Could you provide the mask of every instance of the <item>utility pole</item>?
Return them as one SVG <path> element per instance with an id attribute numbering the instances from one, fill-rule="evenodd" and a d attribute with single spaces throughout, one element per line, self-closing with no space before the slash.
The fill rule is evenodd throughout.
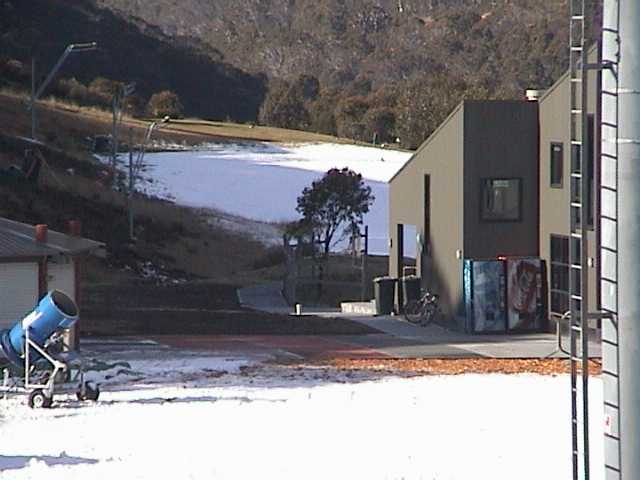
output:
<path id="1" fill-rule="evenodd" d="M 122 109 L 124 100 L 135 91 L 135 83 L 131 83 L 118 88 L 114 94 L 112 105 L 113 122 L 112 129 L 112 157 L 111 161 L 112 181 L 115 180 L 117 169 L 117 156 L 119 147 L 118 134 L 118 127 L 122 119 Z"/>
<path id="2" fill-rule="evenodd" d="M 53 79 L 68 56 L 73 53 L 78 53 L 95 50 L 97 47 L 97 42 L 89 42 L 91 43 L 73 44 L 69 44 L 50 72 L 38 89 L 36 91 L 35 62 L 35 55 L 32 59 L 32 74 L 31 97 L 28 109 L 31 113 L 31 136 L 33 140 L 36 140 L 36 102 Z"/>
<path id="3" fill-rule="evenodd" d="M 119 100 L 120 88 L 114 94 L 112 102 L 112 149 L 111 170 L 111 174 L 112 184 L 115 179 L 116 175 L 117 154 L 118 150 L 118 135 L 117 128 L 119 112 Z"/>
<path id="4" fill-rule="evenodd" d="M 134 223 L 133 200 L 133 193 L 135 185 L 134 179 L 133 156 L 133 129 L 134 128 L 130 127 L 129 132 L 129 184 L 128 193 L 128 213 L 129 235 L 129 239 L 132 240 L 134 239 Z"/>
<path id="5" fill-rule="evenodd" d="M 142 168 L 147 146 L 155 129 L 160 128 L 171 121 L 169 116 L 165 116 L 162 120 L 157 122 L 155 121 L 148 126 L 137 154 L 135 162 L 133 158 L 133 139 L 132 128 L 130 128 L 129 166 L 129 185 L 128 192 L 129 206 L 128 210 L 129 222 L 129 234 L 130 240 L 135 240 L 134 231 L 133 196 L 135 189 L 135 183 L 138 175 Z"/>
<path id="6" fill-rule="evenodd" d="M 30 99 L 31 111 L 31 138 L 35 140 L 36 123 L 35 102 L 36 80 L 36 61 L 35 54 L 32 58 L 31 71 L 31 95 Z"/>

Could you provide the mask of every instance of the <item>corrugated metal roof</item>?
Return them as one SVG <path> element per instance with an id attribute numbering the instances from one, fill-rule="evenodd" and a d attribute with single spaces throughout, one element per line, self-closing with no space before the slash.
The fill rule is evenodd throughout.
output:
<path id="1" fill-rule="evenodd" d="M 62 254 L 74 254 L 89 253 L 103 248 L 105 244 L 80 237 L 76 237 L 49 230 L 46 243 L 40 243 L 35 241 L 35 227 L 31 225 L 13 221 L 0 217 L 0 259 L 38 257 Z"/>

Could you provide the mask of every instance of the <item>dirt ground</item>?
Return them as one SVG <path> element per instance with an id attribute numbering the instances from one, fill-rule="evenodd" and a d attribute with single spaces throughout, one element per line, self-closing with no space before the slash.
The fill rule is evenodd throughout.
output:
<path id="1" fill-rule="evenodd" d="M 456 375 L 472 373 L 479 373 L 483 374 L 492 373 L 512 374 L 531 373 L 546 375 L 557 375 L 570 373 L 570 361 L 562 359 L 483 359 L 337 359 L 327 362 L 318 362 L 317 366 L 326 365 L 343 370 L 358 370 L 381 371 L 400 373 L 411 373 L 423 375 Z M 599 361 L 591 360 L 589 368 L 589 375 L 601 375 L 601 365 Z"/>

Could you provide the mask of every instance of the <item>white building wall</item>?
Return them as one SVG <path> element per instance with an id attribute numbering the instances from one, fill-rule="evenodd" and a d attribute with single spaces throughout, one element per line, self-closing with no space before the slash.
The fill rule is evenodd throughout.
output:
<path id="1" fill-rule="evenodd" d="M 34 262 L 30 263 L 0 263 L 0 330 L 11 327 L 14 323 L 32 310 L 36 305 L 38 297 L 38 264 Z"/>
<path id="2" fill-rule="evenodd" d="M 48 291 L 55 290 L 53 289 L 60 290 L 66 294 L 71 298 L 75 300 L 75 271 L 73 261 L 67 257 L 63 257 L 55 260 L 51 259 L 48 263 Z"/>

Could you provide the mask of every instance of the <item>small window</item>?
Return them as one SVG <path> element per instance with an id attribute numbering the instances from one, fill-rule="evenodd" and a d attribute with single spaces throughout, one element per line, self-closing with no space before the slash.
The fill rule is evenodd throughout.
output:
<path id="1" fill-rule="evenodd" d="M 563 143 L 551 143 L 550 158 L 550 186 L 556 188 L 563 188 Z"/>
<path id="2" fill-rule="evenodd" d="M 550 306 L 551 312 L 561 315 L 565 313 L 569 308 L 569 279 L 570 273 L 569 256 L 569 238 L 565 236 L 550 235 L 550 247 L 551 251 L 550 260 L 550 296 L 551 302 Z"/>
<path id="3" fill-rule="evenodd" d="M 567 237 L 551 235 L 551 257 L 553 262 L 569 265 L 569 243 Z"/>
<path id="4" fill-rule="evenodd" d="M 482 219 L 488 221 L 519 221 L 521 218 L 521 179 L 484 179 L 482 191 Z"/>

